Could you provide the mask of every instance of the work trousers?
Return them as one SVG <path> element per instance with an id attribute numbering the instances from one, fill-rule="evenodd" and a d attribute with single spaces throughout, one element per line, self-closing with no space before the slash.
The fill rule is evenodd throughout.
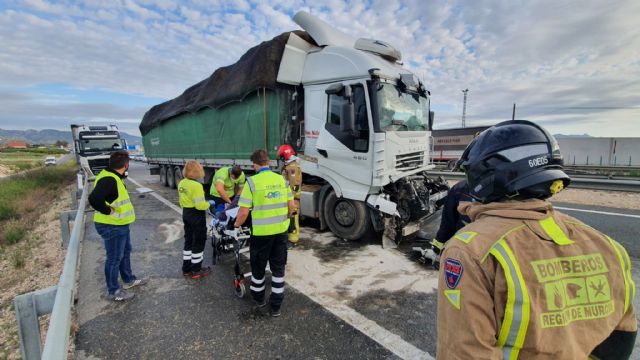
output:
<path id="1" fill-rule="evenodd" d="M 183 208 L 183 217 L 185 240 L 184 244 L 182 272 L 184 273 L 200 271 L 202 265 L 207 233 L 206 222 L 206 214 L 204 210 L 198 210 L 194 208 Z"/>
<path id="2" fill-rule="evenodd" d="M 250 289 L 254 300 L 259 303 L 264 302 L 266 285 L 265 280 L 265 270 L 268 262 L 272 273 L 271 280 L 271 286 L 270 305 L 273 310 L 279 310 L 281 306 L 284 296 L 284 285 L 285 267 L 287 259 L 287 232 L 279 234 L 264 236 L 252 236 L 250 243 L 250 259 L 252 275 Z"/>
<path id="3" fill-rule="evenodd" d="M 296 244 L 299 240 L 299 215 L 300 203 L 299 199 L 295 199 L 294 201 L 295 207 L 295 212 L 296 214 L 290 218 L 290 227 L 288 235 L 288 240 L 292 243 Z"/>
<path id="4" fill-rule="evenodd" d="M 95 223 L 96 230 L 103 240 L 106 252 L 106 257 L 104 270 L 107 288 L 110 295 L 114 294 L 120 287 L 119 280 L 119 275 L 125 283 L 133 282 L 136 278 L 132 272 L 130 260 L 130 254 L 132 249 L 131 244 L 129 225 L 115 225 Z"/>

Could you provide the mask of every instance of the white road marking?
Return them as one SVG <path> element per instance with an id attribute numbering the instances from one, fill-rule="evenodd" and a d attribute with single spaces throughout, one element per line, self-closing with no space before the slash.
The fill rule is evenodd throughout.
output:
<path id="1" fill-rule="evenodd" d="M 312 287 L 307 288 L 302 281 L 294 288 L 333 314 L 398 356 L 403 359 L 418 359 L 433 360 L 434 358 L 427 352 L 420 349 L 406 341 L 396 334 L 393 333 L 348 306 L 337 301 L 326 295 L 311 292 Z M 151 195 L 175 211 L 181 214 L 181 209 L 166 199 L 152 191 Z M 129 177 L 128 179 L 137 186 L 142 187 L 138 182 Z M 288 285 L 291 286 L 291 280 Z"/>
<path id="2" fill-rule="evenodd" d="M 151 192 L 150 195 L 154 197 L 172 209 L 180 214 L 182 214 L 182 212 L 181 208 L 172 203 L 168 200 L 159 195 L 155 192 Z M 132 178 L 128 177 L 127 179 L 137 186 L 141 188 L 143 187 L 142 185 Z"/>
<path id="3" fill-rule="evenodd" d="M 594 210 L 580 209 L 572 208 L 560 207 L 554 206 L 554 209 L 570 211 L 582 212 L 598 214 L 604 215 L 617 216 L 625 217 L 636 218 L 640 219 L 640 215 L 627 214 L 601 211 Z"/>

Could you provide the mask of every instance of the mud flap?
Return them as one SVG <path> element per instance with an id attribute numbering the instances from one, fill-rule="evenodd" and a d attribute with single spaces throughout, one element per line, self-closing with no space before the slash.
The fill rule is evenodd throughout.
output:
<path id="1" fill-rule="evenodd" d="M 382 247 L 386 249 L 392 249 L 398 247 L 398 243 L 396 242 L 397 234 L 395 221 L 395 217 L 384 217 L 384 230 L 382 236 Z"/>

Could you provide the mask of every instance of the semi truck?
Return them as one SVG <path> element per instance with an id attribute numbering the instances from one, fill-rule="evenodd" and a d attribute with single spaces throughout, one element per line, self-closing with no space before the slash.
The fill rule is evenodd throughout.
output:
<path id="1" fill-rule="evenodd" d="M 108 168 L 110 155 L 114 151 L 127 148 L 126 140 L 122 139 L 117 126 L 113 124 L 96 126 L 78 125 L 72 124 L 71 131 L 73 139 L 74 150 L 77 162 L 80 166 L 87 174 L 96 176 L 102 169 Z"/>
<path id="2" fill-rule="evenodd" d="M 279 166 L 275 152 L 281 144 L 289 144 L 296 150 L 303 173 L 300 215 L 319 220 L 321 230 L 328 228 L 339 237 L 349 240 L 359 239 L 371 231 L 383 233 L 383 246 L 395 246 L 401 239 L 418 231 L 423 223 L 437 211 L 448 189 L 445 180 L 428 176 L 426 171 L 434 168 L 429 158 L 430 136 L 434 115 L 430 110 L 430 93 L 416 75 L 402 66 L 401 53 L 389 43 L 373 39 L 355 39 L 302 10 L 292 18 L 303 30 L 284 33 L 249 50 L 235 64 L 218 69 L 208 78 L 190 87 L 181 96 L 150 108 L 139 125 L 147 159 L 166 186 L 175 187 L 182 177 L 181 166 L 189 159 L 197 159 L 205 168 L 204 184 L 210 184 L 214 171 L 221 166 L 239 165 L 245 169 L 251 169 L 250 154 L 259 147 L 270 152 L 273 169 Z"/>
<path id="3" fill-rule="evenodd" d="M 436 164 L 445 165 L 452 171 L 456 163 L 462 155 L 468 144 L 473 140 L 476 135 L 490 127 L 491 126 L 478 126 L 472 127 L 456 128 L 433 130 L 432 135 L 433 140 L 431 154 L 432 161 Z"/>

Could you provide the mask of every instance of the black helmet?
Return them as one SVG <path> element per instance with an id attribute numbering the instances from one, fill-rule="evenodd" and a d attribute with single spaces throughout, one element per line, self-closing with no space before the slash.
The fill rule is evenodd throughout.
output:
<path id="1" fill-rule="evenodd" d="M 521 120 L 513 120 L 499 123 L 483 132 L 469 144 L 462 157 L 460 165 L 466 173 L 471 196 L 484 203 L 500 200 L 506 197 L 533 198 L 545 199 L 559 191 L 570 184 L 570 178 L 563 172 L 562 159 L 557 142 L 544 128 L 529 121 Z"/>

